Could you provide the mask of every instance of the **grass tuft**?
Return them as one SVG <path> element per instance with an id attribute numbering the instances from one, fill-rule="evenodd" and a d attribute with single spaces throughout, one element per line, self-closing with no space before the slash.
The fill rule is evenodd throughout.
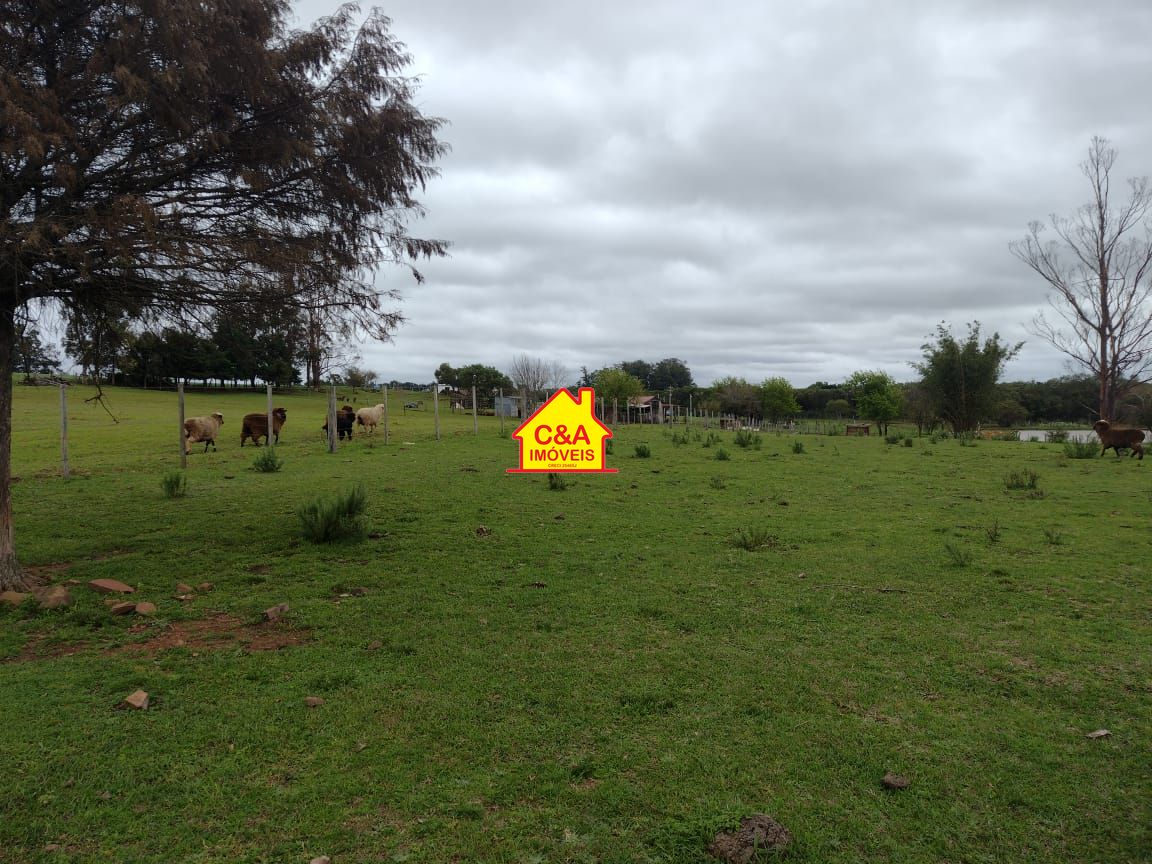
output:
<path id="1" fill-rule="evenodd" d="M 367 493 L 361 483 L 346 492 L 330 498 L 317 498 L 301 506 L 297 511 L 302 524 L 302 532 L 305 538 L 314 543 L 329 543 L 343 539 L 361 539 L 367 534 Z"/>
<path id="2" fill-rule="evenodd" d="M 1005 488 L 1009 490 L 1022 490 L 1027 489 L 1029 490 L 1038 489 L 1039 474 L 1031 469 L 1018 470 L 1014 470 L 1007 473 L 1004 478 Z"/>
<path id="3" fill-rule="evenodd" d="M 274 473 L 279 471 L 283 466 L 283 461 L 277 456 L 274 447 L 265 447 L 253 461 L 253 469 L 262 473 Z"/>
<path id="4" fill-rule="evenodd" d="M 634 446 L 635 457 L 645 459 L 650 458 L 651 454 L 650 446 L 646 443 L 641 443 Z"/>
<path id="5" fill-rule="evenodd" d="M 757 527 L 747 529 L 741 528 L 730 542 L 736 548 L 751 552 L 767 549 L 777 548 L 780 544 L 778 537 L 766 529 Z"/>
<path id="6" fill-rule="evenodd" d="M 1091 441 L 1084 441 L 1068 440 L 1063 443 L 1063 450 L 1066 457 L 1070 459 L 1088 459 L 1097 457 L 1098 447 L 1098 443 Z"/>
<path id="7" fill-rule="evenodd" d="M 170 499 L 184 497 L 187 491 L 187 479 L 185 474 L 180 471 L 170 471 L 163 476 L 161 480 L 161 487 L 166 497 Z"/>

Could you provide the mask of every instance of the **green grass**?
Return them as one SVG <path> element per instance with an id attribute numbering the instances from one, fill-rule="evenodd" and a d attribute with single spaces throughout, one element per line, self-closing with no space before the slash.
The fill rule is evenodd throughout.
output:
<path id="1" fill-rule="evenodd" d="M 790 456 L 799 439 L 766 437 L 761 450 L 734 448 L 719 484 L 712 449 L 669 446 L 656 461 L 632 458 L 650 427 L 617 427 L 617 474 L 573 475 L 563 496 L 550 491 L 547 475 L 506 474 L 517 462 L 517 441 L 498 436 L 498 420 L 441 413 L 443 440 L 434 441 L 431 411 L 402 413 L 395 393 L 389 445 L 380 433 L 325 452 L 325 396 L 287 395 L 280 473 L 252 472 L 253 451 L 238 448 L 241 415 L 265 408 L 262 395 L 188 396 L 188 414 L 225 413 L 218 453 L 189 455 L 187 496 L 166 499 L 160 480 L 180 466 L 174 395 L 109 390 L 118 425 L 70 391 L 70 480 L 59 478 L 55 390 L 16 388 L 14 449 L 16 541 L 22 560 L 61 581 L 120 578 L 160 608 L 154 620 L 114 616 L 81 584 L 67 611 L 0 610 L 4 735 L 0 756 L 0 862 L 304 862 L 325 853 L 335 862 L 706 862 L 710 836 L 752 812 L 768 812 L 796 836 L 788 862 L 1145 862 L 1152 847 L 1152 601 L 1147 468 L 1132 459 L 1067 460 L 1060 446 L 921 439 L 913 450 L 861 438 L 805 436 L 804 459 Z M 299 537 L 298 506 L 363 483 L 370 533 L 362 542 L 314 546 Z M 211 647 L 196 639 L 159 651 L 130 648 L 207 620 L 237 622 Z M 1044 498 L 1006 489 L 1006 475 L 1030 471 L 1043 477 Z M 138 686 L 154 698 L 146 713 L 113 709 Z M 774 539 L 751 555 L 732 540 L 755 529 Z M 888 770 L 911 778 L 910 789 L 889 793 L 879 782 Z M 176 601 L 176 582 L 215 587 Z M 288 602 L 281 621 L 260 624 L 262 610 Z M 256 651 L 268 635 L 296 644 Z"/>

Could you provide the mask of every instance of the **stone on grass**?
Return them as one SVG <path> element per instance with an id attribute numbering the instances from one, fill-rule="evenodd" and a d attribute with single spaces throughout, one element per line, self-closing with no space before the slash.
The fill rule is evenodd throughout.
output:
<path id="1" fill-rule="evenodd" d="M 90 581 L 88 584 L 91 589 L 101 593 L 134 593 L 134 588 L 122 582 L 112 579 L 96 579 Z"/>
<path id="2" fill-rule="evenodd" d="M 213 583 L 209 582 L 202 582 L 197 586 L 197 590 L 201 592 L 208 592 L 213 591 L 214 587 Z"/>
<path id="3" fill-rule="evenodd" d="M 125 698 L 118 707 L 139 710 L 146 710 L 149 706 L 149 694 L 145 691 L 141 690 L 137 690 Z"/>
<path id="4" fill-rule="evenodd" d="M 1099 729 L 1087 734 L 1086 737 L 1090 739 L 1098 739 L 1111 736 L 1110 730 L 1106 729 Z"/>
<path id="5" fill-rule="evenodd" d="M 136 605 L 134 602 L 126 601 L 118 602 L 110 606 L 110 612 L 114 615 L 128 615 L 135 611 Z"/>
<path id="6" fill-rule="evenodd" d="M 750 864 L 755 861 L 767 859 L 760 853 L 771 853 L 781 851 L 788 846 L 792 838 L 790 833 L 787 829 L 765 814 L 755 814 L 741 820 L 739 828 L 735 831 L 717 833 L 707 851 L 714 857 L 731 864 Z"/>
<path id="7" fill-rule="evenodd" d="M 289 610 L 289 603 L 283 602 L 264 610 L 263 617 L 265 621 L 277 621 L 283 614 Z"/>
<path id="8" fill-rule="evenodd" d="M 326 856 L 319 856 L 312 859 L 308 864 L 331 864 L 331 860 L 330 857 L 325 855 Z"/>
<path id="9" fill-rule="evenodd" d="M 323 698 L 315 696 L 310 696 L 305 698 L 305 705 L 312 708 L 321 706 L 326 703 Z"/>
<path id="10" fill-rule="evenodd" d="M 72 603 L 72 598 L 70 592 L 66 587 L 57 585 L 39 589 L 34 592 L 41 609 L 51 609 L 62 608 L 68 606 Z"/>
<path id="11" fill-rule="evenodd" d="M 134 610 L 136 614 L 150 617 L 155 615 L 157 611 L 157 607 L 153 603 L 145 601 L 136 604 Z"/>
<path id="12" fill-rule="evenodd" d="M 195 590 L 190 586 L 184 583 L 178 583 L 175 590 L 177 595 L 191 595 Z"/>
<path id="13" fill-rule="evenodd" d="M 29 595 L 28 593 L 6 590 L 0 594 L 0 602 L 12 606 L 19 606 L 26 600 Z"/>
<path id="14" fill-rule="evenodd" d="M 897 790 L 908 788 L 910 785 L 910 780 L 903 776 L 889 772 L 885 774 L 882 780 L 883 785 L 888 789 Z"/>

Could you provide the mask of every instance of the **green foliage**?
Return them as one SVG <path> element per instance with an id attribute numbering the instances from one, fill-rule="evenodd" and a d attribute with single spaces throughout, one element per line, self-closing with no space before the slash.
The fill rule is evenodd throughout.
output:
<path id="1" fill-rule="evenodd" d="M 1052 528 L 1046 527 L 1043 530 L 1046 540 L 1049 545 L 1062 545 L 1064 542 L 1064 535 L 1060 530 Z"/>
<path id="2" fill-rule="evenodd" d="M 715 476 L 711 478 L 710 483 L 711 488 L 719 490 L 726 489 L 727 485 L 725 479 L 721 477 Z"/>
<path id="3" fill-rule="evenodd" d="M 702 447 L 708 448 L 714 445 L 723 443 L 723 439 L 720 435 L 713 431 L 709 431 L 707 435 L 702 442 Z"/>
<path id="4" fill-rule="evenodd" d="M 998 332 L 981 344 L 979 322 L 969 323 L 967 337 L 962 341 L 957 340 L 950 329 L 943 324 L 937 326 L 935 341 L 922 346 L 924 361 L 915 366 L 922 376 L 922 385 L 929 395 L 937 413 L 951 428 L 955 435 L 972 432 L 993 414 L 997 393 L 996 386 L 1005 364 L 1017 354 L 1023 343 L 1009 346 L 1001 342 Z"/>
<path id="5" fill-rule="evenodd" d="M 900 416 L 903 406 L 903 391 L 889 374 L 879 371 L 857 371 L 846 381 L 845 386 L 851 390 L 855 399 L 857 416 L 875 423 L 882 431 L 886 432 L 888 424 Z"/>
<path id="6" fill-rule="evenodd" d="M 705 393 L 705 405 L 711 406 L 711 410 L 743 417 L 758 415 L 762 409 L 762 390 L 744 378 L 728 376 L 717 380 Z"/>
<path id="7" fill-rule="evenodd" d="M 279 471 L 283 466 L 283 461 L 277 456 L 275 447 L 271 446 L 267 446 L 262 449 L 254 460 L 252 464 L 253 469 L 262 473 L 274 473 Z"/>
<path id="8" fill-rule="evenodd" d="M 733 438 L 733 443 L 738 446 L 744 449 L 752 448 L 757 450 L 761 449 L 762 443 L 761 435 L 750 430 L 741 429 L 736 432 Z"/>
<path id="9" fill-rule="evenodd" d="M 298 507 L 297 514 L 301 521 L 303 537 L 314 543 L 330 543 L 337 540 L 362 538 L 367 533 L 367 494 L 363 484 L 358 484 L 344 493 L 328 498 L 317 498 Z"/>
<path id="10" fill-rule="evenodd" d="M 910 448 L 914 446 L 914 439 L 910 437 L 905 437 L 903 442 L 903 446 Z"/>
<path id="11" fill-rule="evenodd" d="M 715 452 L 715 459 L 719 461 L 730 461 L 730 455 L 724 448 L 718 447 Z"/>
<path id="12" fill-rule="evenodd" d="M 1038 473 L 1031 469 L 1009 471 L 1004 477 L 1005 488 L 1010 490 L 1037 489 L 1039 477 Z"/>
<path id="13" fill-rule="evenodd" d="M 997 543 L 1001 538 L 1001 527 L 998 520 L 994 520 L 992 524 L 984 529 L 990 543 Z"/>
<path id="14" fill-rule="evenodd" d="M 763 381 L 760 386 L 760 406 L 763 416 L 773 424 L 801 413 L 801 408 L 795 396 L 795 390 L 789 382 L 782 377 L 773 377 Z"/>
<path id="15" fill-rule="evenodd" d="M 751 552 L 776 548 L 780 545 L 779 538 L 764 528 L 757 527 L 755 528 L 741 528 L 730 542 L 736 548 Z"/>
<path id="16" fill-rule="evenodd" d="M 547 476 L 548 488 L 552 491 L 564 491 L 569 487 L 569 483 L 565 474 L 558 472 L 549 472 Z"/>
<path id="17" fill-rule="evenodd" d="M 853 416 L 853 411 L 851 403 L 846 399 L 840 398 L 829 400 L 823 412 L 825 417 L 832 419 L 836 419 L 849 418 Z"/>
<path id="18" fill-rule="evenodd" d="M 1050 430 L 1045 433 L 1045 441 L 1048 443 L 1064 444 L 1068 442 L 1068 432 L 1065 430 Z"/>
<path id="19" fill-rule="evenodd" d="M 804 443 L 802 441 L 797 439 L 792 442 L 791 450 L 793 454 L 803 454 L 805 451 Z"/>
<path id="20" fill-rule="evenodd" d="M 167 473 L 161 478 L 161 487 L 164 493 L 167 498 L 177 498 L 185 496 L 187 489 L 187 479 L 185 474 L 181 471 L 174 470 Z"/>
<path id="21" fill-rule="evenodd" d="M 638 458 L 645 459 L 650 458 L 651 454 L 650 446 L 646 443 L 639 443 L 634 446 L 635 457 Z"/>
<path id="22" fill-rule="evenodd" d="M 953 566 L 958 567 L 965 567 L 972 563 L 973 557 L 973 553 L 967 548 L 945 541 L 944 548 Z"/>
<path id="23" fill-rule="evenodd" d="M 1066 440 L 1063 445 L 1063 451 L 1066 457 L 1072 459 L 1087 459 L 1094 458 L 1098 455 L 1100 448 L 1097 442 L 1088 441 Z"/>
<path id="24" fill-rule="evenodd" d="M 623 411 L 629 398 L 641 395 L 644 391 L 644 385 L 642 381 L 619 368 L 606 368 L 594 373 L 594 386 L 597 397 L 604 399 L 606 405 L 610 405 L 616 399 L 620 411 Z"/>

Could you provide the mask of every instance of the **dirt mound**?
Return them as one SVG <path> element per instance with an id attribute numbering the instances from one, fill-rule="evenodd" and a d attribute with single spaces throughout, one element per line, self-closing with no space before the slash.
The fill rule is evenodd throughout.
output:
<path id="1" fill-rule="evenodd" d="M 740 827 L 735 831 L 718 833 L 710 845 L 708 850 L 711 855 L 730 864 L 750 864 L 755 861 L 768 860 L 769 854 L 781 851 L 788 846 L 792 838 L 788 830 L 771 818 L 763 814 L 757 814 L 741 819 Z"/>

